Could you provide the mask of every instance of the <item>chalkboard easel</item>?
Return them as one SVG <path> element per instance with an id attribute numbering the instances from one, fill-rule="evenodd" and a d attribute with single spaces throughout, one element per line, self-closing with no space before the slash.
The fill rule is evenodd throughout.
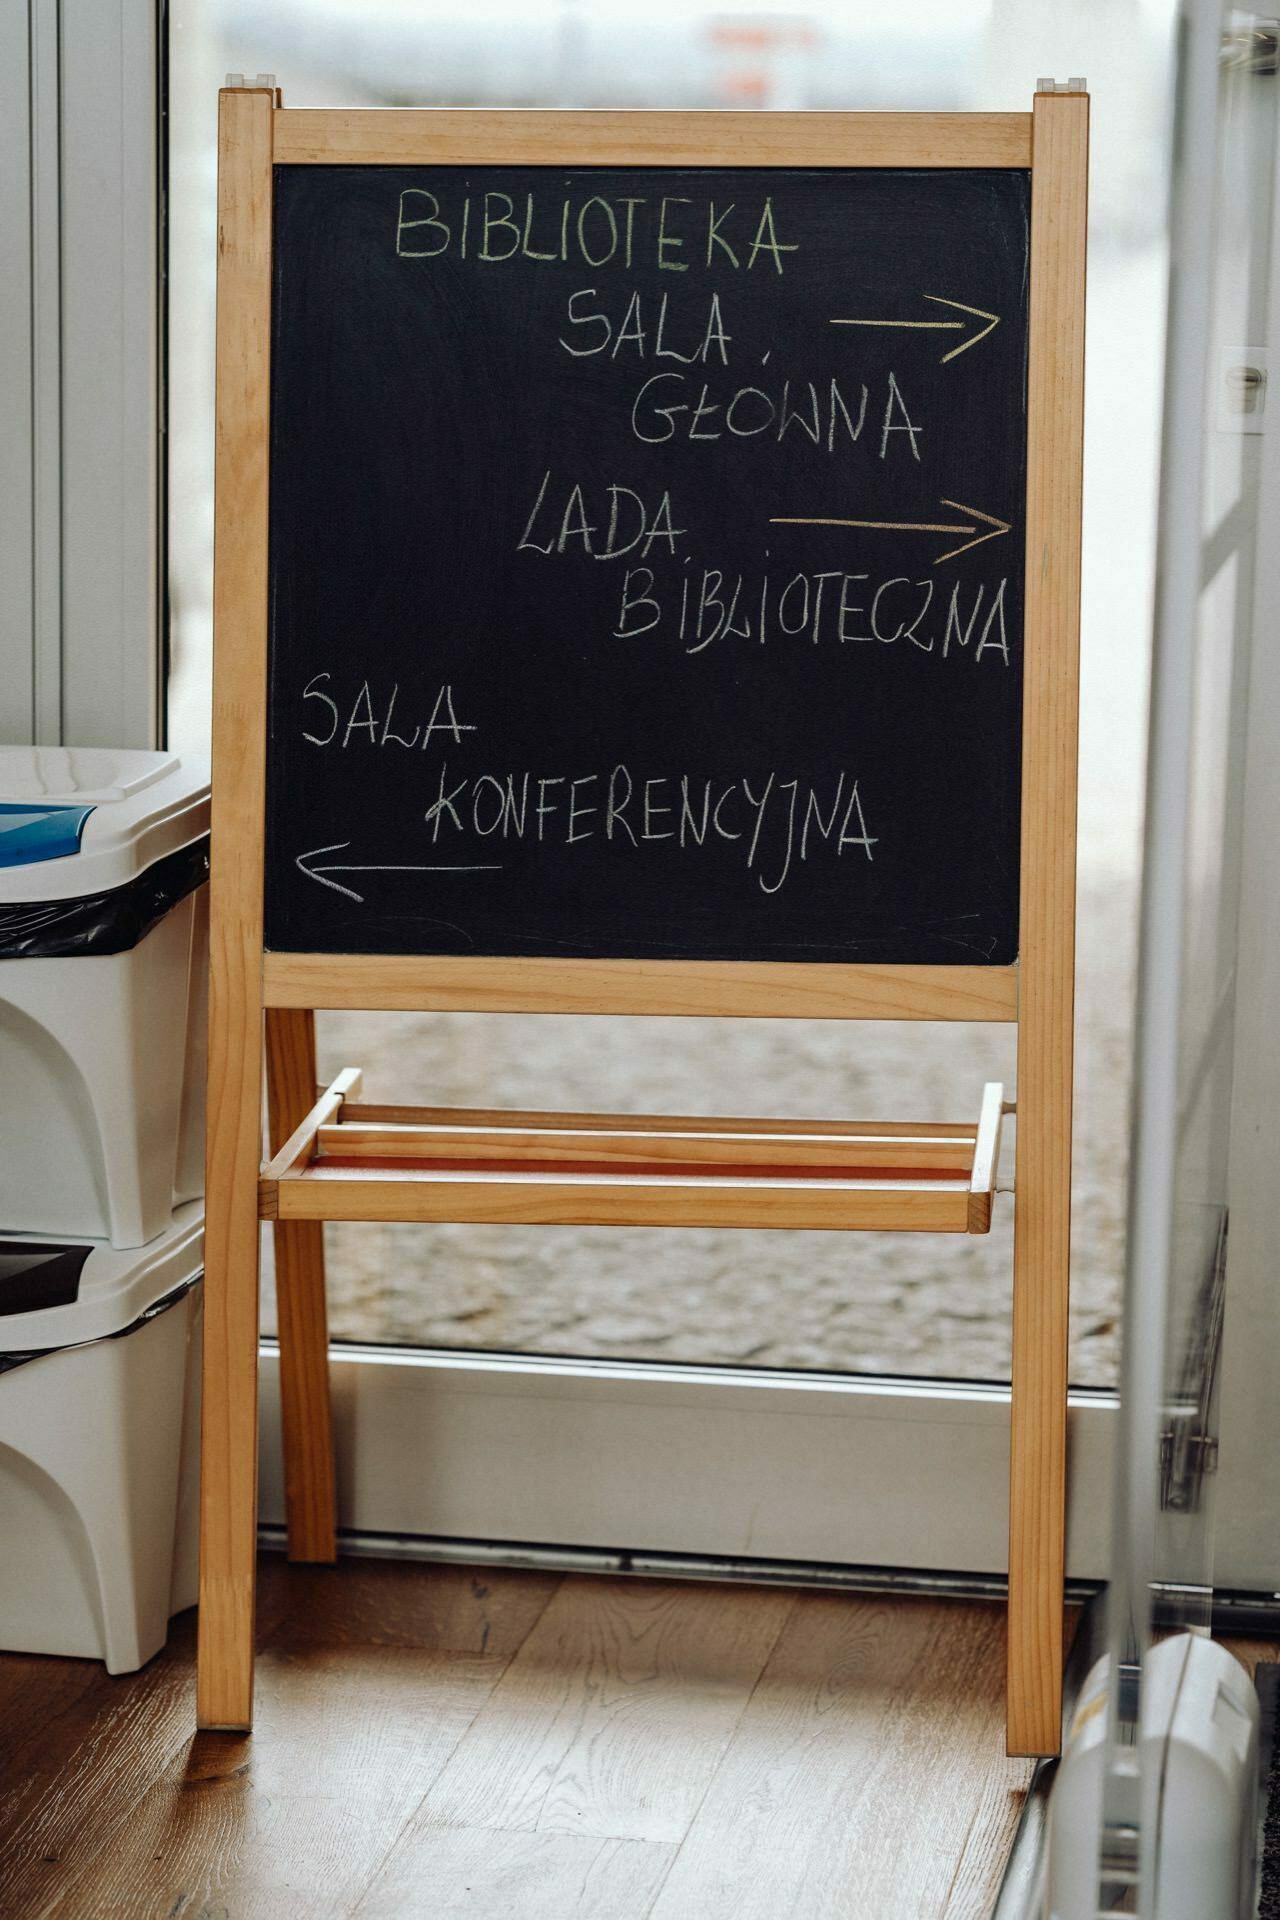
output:
<path id="1" fill-rule="evenodd" d="M 1040 90 L 1030 113 L 934 115 L 287 110 L 266 86 L 220 95 L 213 842 L 199 1724 L 248 1728 L 253 1694 L 259 1219 L 274 1222 L 290 1551 L 299 1560 L 336 1555 L 322 1233 L 326 1218 L 983 1232 L 990 1223 L 1004 1113 L 1017 1110 L 1007 1739 L 1011 1753 L 1055 1753 L 1060 1737 L 1071 1108 L 1087 96 Z M 967 1121 L 793 1122 L 365 1107 L 354 1069 L 317 1089 L 313 1013 L 320 1008 L 1016 1022 L 1017 1107 L 988 1086 Z M 787 350 L 834 355 L 838 372 L 770 371 Z M 261 1167 L 263 1027 L 272 1159 Z M 579 420 L 574 474 L 556 463 Z"/>

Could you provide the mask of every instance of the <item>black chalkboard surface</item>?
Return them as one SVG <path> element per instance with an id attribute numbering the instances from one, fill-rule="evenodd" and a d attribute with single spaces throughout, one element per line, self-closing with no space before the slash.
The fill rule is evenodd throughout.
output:
<path id="1" fill-rule="evenodd" d="M 266 946 L 282 951 L 1004 964 L 1017 957 L 1029 175 L 1023 171 L 446 168 L 277 167 L 274 246 Z"/>

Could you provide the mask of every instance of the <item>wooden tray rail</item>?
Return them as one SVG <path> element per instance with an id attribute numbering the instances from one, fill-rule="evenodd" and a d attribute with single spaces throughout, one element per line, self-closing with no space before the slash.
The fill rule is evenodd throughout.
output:
<path id="1" fill-rule="evenodd" d="M 856 1229 L 984 1233 L 990 1228 L 1005 1104 L 1000 1083 L 987 1084 L 976 1124 L 825 1122 L 359 1106 L 360 1071 L 347 1068 L 325 1090 L 281 1151 L 261 1171 L 259 1203 L 263 1219 Z"/>

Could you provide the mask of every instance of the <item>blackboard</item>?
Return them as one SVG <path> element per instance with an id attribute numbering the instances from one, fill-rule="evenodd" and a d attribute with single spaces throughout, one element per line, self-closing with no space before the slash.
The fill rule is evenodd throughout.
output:
<path id="1" fill-rule="evenodd" d="M 1030 174 L 1023 171 L 313 166 L 275 168 L 265 944 L 276 951 L 1005 964 L 1017 957 Z"/>

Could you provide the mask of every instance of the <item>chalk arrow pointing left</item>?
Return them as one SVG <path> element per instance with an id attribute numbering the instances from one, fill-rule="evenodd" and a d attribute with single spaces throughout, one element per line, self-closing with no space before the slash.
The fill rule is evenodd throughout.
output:
<path id="1" fill-rule="evenodd" d="M 940 364 L 946 364 L 986 338 L 999 323 L 1000 317 L 980 308 L 942 297 L 926 294 L 921 297 L 936 307 L 946 308 L 970 316 L 970 322 L 936 315 L 914 319 L 887 317 L 831 318 L 830 324 L 840 326 L 927 331 L 963 332 L 969 327 L 968 336 L 941 356 Z M 984 321 L 985 325 L 973 330 L 971 324 L 973 320 Z"/>
<path id="2" fill-rule="evenodd" d="M 411 873 L 501 871 L 501 863 L 483 865 L 467 863 L 403 864 L 375 864 L 329 863 L 322 866 L 311 864 L 330 852 L 347 850 L 352 843 L 342 842 L 315 849 L 296 857 L 295 864 L 300 871 L 319 884 L 362 904 L 365 896 L 352 887 L 326 877 L 334 873 Z"/>

